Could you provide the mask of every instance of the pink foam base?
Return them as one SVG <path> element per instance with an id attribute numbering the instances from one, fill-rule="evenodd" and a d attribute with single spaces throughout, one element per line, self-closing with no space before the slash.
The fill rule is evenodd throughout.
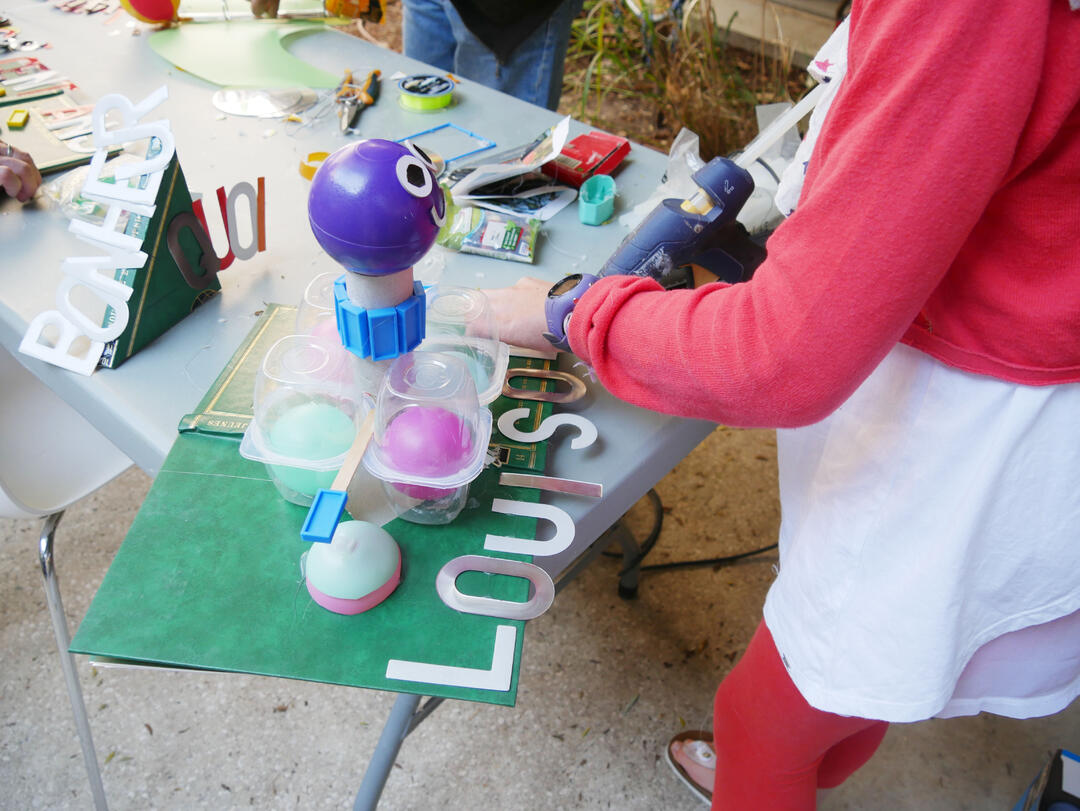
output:
<path id="1" fill-rule="evenodd" d="M 396 588 L 400 581 L 401 567 L 401 560 L 399 556 L 398 564 L 393 576 L 377 589 L 359 598 L 351 599 L 333 597 L 322 592 L 312 585 L 309 579 L 305 578 L 306 587 L 313 600 L 322 607 L 332 612 L 344 615 L 353 615 L 361 613 L 375 607 L 389 596 Z"/>

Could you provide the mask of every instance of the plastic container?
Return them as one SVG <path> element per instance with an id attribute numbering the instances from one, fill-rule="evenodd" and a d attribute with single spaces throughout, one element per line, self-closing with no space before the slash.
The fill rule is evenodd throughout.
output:
<path id="1" fill-rule="evenodd" d="M 260 430 L 257 422 L 252 421 L 241 440 L 240 454 L 247 459 L 264 463 L 272 481 L 284 499 L 292 503 L 303 506 L 309 506 L 320 489 L 329 489 L 338 470 L 344 462 L 345 452 L 322 458 L 312 458 L 308 455 L 293 456 L 275 452 L 273 446 Z M 309 430 L 313 428 L 326 436 L 330 433 L 325 419 L 305 421 Z M 353 433 L 342 432 L 336 436 L 355 435 L 355 426 L 350 419 L 347 423 Z"/>
<path id="2" fill-rule="evenodd" d="M 432 525 L 450 524 L 460 513 L 468 500 L 469 483 L 447 489 L 401 482 L 392 482 L 382 481 L 385 495 L 398 516 L 413 523 Z"/>
<path id="3" fill-rule="evenodd" d="M 330 341 L 310 335 L 289 335 L 277 341 L 266 354 L 256 376 L 254 399 L 254 419 L 242 438 L 240 453 L 246 458 L 265 463 L 272 479 L 282 496 L 294 504 L 309 505 L 318 489 L 330 486 L 355 436 L 359 424 L 372 406 L 357 384 L 354 364 L 349 354 Z"/>
<path id="4" fill-rule="evenodd" d="M 491 412 L 479 403 L 473 378 L 464 362 L 453 354 L 419 350 L 396 359 L 385 376 L 377 397 L 374 438 L 363 459 L 364 467 L 373 475 L 383 481 L 386 494 L 402 518 L 423 524 L 442 524 L 451 522 L 464 506 L 467 496 L 467 486 L 483 469 L 492 423 Z"/>
<path id="5" fill-rule="evenodd" d="M 595 226 L 605 223 L 613 214 L 616 189 L 615 181 L 609 175 L 594 175 L 586 180 L 580 188 L 579 199 L 579 219 L 584 224 Z"/>
<path id="6" fill-rule="evenodd" d="M 341 276 L 343 272 L 339 271 L 320 274 L 314 277 L 307 286 L 297 308 L 296 334 L 315 334 L 329 339 L 337 336 L 334 310 L 333 287 L 335 280 Z"/>
<path id="7" fill-rule="evenodd" d="M 455 356 L 464 362 L 473 378 L 479 403 L 484 406 L 494 401 L 501 393 L 509 360 L 509 348 L 499 340 L 498 327 L 488 298 L 481 291 L 463 287 L 441 286 L 436 290 L 428 293 L 426 336 L 419 348 L 424 351 L 441 352 Z"/>

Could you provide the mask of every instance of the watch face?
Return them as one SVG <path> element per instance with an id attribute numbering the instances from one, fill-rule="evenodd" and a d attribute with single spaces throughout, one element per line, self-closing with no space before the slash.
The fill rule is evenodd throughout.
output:
<path id="1" fill-rule="evenodd" d="M 582 280 L 582 273 L 567 276 L 555 284 L 549 291 L 548 296 L 554 298 L 570 291 Z"/>

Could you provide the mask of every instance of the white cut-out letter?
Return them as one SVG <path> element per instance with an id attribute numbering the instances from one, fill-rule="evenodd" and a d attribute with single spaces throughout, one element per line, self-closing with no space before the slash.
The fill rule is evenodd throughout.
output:
<path id="1" fill-rule="evenodd" d="M 126 303 L 132 294 L 132 288 L 114 279 L 100 274 L 98 270 L 104 268 L 114 269 L 128 265 L 118 265 L 113 257 L 81 257 L 65 260 L 62 265 L 64 276 L 57 289 L 56 297 L 57 307 L 63 315 L 92 340 L 106 342 L 113 340 L 122 334 L 128 322 L 129 311 Z M 103 328 L 98 322 L 90 320 L 71 300 L 71 292 L 78 285 L 90 290 L 107 305 L 112 307 L 116 315 L 114 322 Z M 137 261 L 137 254 L 116 259 Z"/>
<path id="2" fill-rule="evenodd" d="M 530 442 L 547 440 L 552 436 L 557 428 L 563 425 L 571 425 L 577 427 L 581 433 L 571 441 L 571 449 L 580 449 L 588 447 L 596 441 L 598 434 L 596 427 L 591 421 L 579 415 L 564 413 L 551 415 L 545 419 L 535 431 L 519 431 L 514 426 L 515 422 L 530 415 L 530 410 L 524 407 L 507 410 L 498 418 L 498 429 L 506 437 L 515 441 Z"/>
<path id="3" fill-rule="evenodd" d="M 116 230 L 120 214 L 125 210 L 123 206 L 110 200 L 108 210 L 102 223 L 97 225 L 73 218 L 69 225 L 69 231 L 84 241 L 113 253 L 135 254 L 141 253 L 142 239 Z M 145 262 L 146 255 L 142 254 L 143 258 L 142 262 L 131 267 L 141 267 Z"/>
<path id="4" fill-rule="evenodd" d="M 546 571 L 531 563 L 474 555 L 465 555 L 453 559 L 443 566 L 436 578 L 436 591 L 448 607 L 461 612 L 514 620 L 530 620 L 542 615 L 552 604 L 555 594 L 554 584 Z M 533 596 L 525 602 L 521 602 L 464 594 L 456 586 L 456 578 L 467 571 L 513 576 L 529 580 L 534 588 Z"/>
<path id="5" fill-rule="evenodd" d="M 555 526 L 555 536 L 549 540 L 541 541 L 488 534 L 485 538 L 484 548 L 491 551 L 538 556 L 549 556 L 557 554 L 568 548 L 575 538 L 575 527 L 572 519 L 565 511 L 552 505 L 508 500 L 497 498 L 493 500 L 492 511 L 501 513 L 549 520 Z"/>
<path id="6" fill-rule="evenodd" d="M 486 669 L 451 666 L 392 659 L 387 662 L 386 678 L 421 683 L 507 692 L 511 685 L 517 630 L 513 625 L 498 625 L 496 630 L 491 669 Z"/>
<path id="7" fill-rule="evenodd" d="M 91 340 L 85 354 L 81 356 L 71 354 L 70 350 L 75 340 L 85 336 L 58 311 L 51 310 L 38 314 L 31 322 L 19 346 L 20 352 L 69 370 L 88 376 L 92 374 L 96 367 L 104 347 L 104 343 Z M 44 332 L 50 326 L 54 327 L 60 332 L 54 347 L 40 341 Z"/>

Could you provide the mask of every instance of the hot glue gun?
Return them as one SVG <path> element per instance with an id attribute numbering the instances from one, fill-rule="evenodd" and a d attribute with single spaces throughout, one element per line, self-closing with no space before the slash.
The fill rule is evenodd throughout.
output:
<path id="1" fill-rule="evenodd" d="M 662 201 L 624 240 L 600 270 L 599 276 L 622 274 L 653 277 L 667 287 L 688 286 L 678 280 L 678 271 L 691 264 L 703 267 L 723 281 L 734 283 L 747 280 L 766 255 L 765 249 L 752 240 L 746 230 L 736 218 L 754 190 L 754 181 L 748 169 L 781 137 L 815 106 L 823 93 L 826 85 L 819 85 L 769 125 L 733 160 L 722 157 L 713 158 L 691 176 L 698 189 L 686 201 L 670 198 Z"/>
<path id="2" fill-rule="evenodd" d="M 674 271 L 694 263 L 705 268 L 722 280 L 733 283 L 745 280 L 765 257 L 764 249 L 753 242 L 736 217 L 754 190 L 754 181 L 748 171 L 727 158 L 716 157 L 691 175 L 698 190 L 686 200 L 666 198 L 628 235 L 602 268 L 599 275 L 626 275 L 649 276 L 670 287 Z"/>

